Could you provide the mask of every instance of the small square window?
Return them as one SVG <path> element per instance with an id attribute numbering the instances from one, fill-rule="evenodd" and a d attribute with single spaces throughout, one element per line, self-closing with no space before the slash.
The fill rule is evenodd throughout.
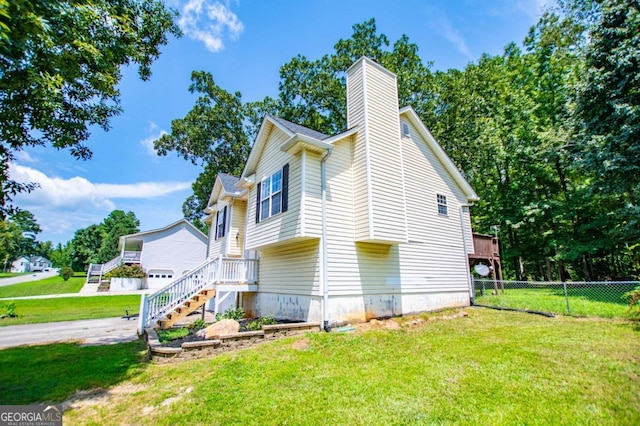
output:
<path id="1" fill-rule="evenodd" d="M 410 134 L 409 126 L 408 123 L 403 122 L 402 125 L 402 136 L 409 136 Z"/>
<path id="2" fill-rule="evenodd" d="M 447 202 L 446 196 L 439 194 L 437 194 L 437 202 L 438 214 L 443 215 L 448 215 L 448 211 Z"/>

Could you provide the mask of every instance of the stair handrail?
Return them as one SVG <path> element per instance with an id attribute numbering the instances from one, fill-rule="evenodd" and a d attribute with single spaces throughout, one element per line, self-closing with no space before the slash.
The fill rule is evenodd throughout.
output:
<path id="1" fill-rule="evenodd" d="M 119 254 L 118 256 L 110 260 L 102 265 L 102 275 L 103 275 L 119 266 L 121 262 L 121 257 Z"/>
<path id="2" fill-rule="evenodd" d="M 149 295 L 142 295 L 140 314 L 140 332 L 159 320 L 196 294 L 210 286 L 213 286 L 217 280 L 218 271 L 218 267 L 221 257 L 207 259 L 203 262 L 184 275 L 178 278 L 164 287 Z"/>

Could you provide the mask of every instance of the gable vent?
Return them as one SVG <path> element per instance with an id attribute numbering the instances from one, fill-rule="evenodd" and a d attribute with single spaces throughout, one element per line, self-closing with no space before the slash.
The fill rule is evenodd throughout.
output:
<path id="1" fill-rule="evenodd" d="M 402 122 L 402 136 L 409 136 L 410 134 L 409 127 L 408 123 Z"/>

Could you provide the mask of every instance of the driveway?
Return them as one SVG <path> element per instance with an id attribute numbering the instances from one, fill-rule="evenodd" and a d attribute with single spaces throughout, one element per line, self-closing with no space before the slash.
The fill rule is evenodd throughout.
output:
<path id="1" fill-rule="evenodd" d="M 26 345 L 35 345 L 74 340 L 80 341 L 85 345 L 98 345 L 113 344 L 137 340 L 137 319 L 128 320 L 118 317 L 113 318 L 32 324 L 8 326 L 0 327 L 0 348 L 5 348 Z"/>
<path id="2" fill-rule="evenodd" d="M 40 280 L 58 275 L 57 269 L 46 272 L 35 272 L 17 276 L 14 277 L 0 278 L 0 286 L 10 285 L 24 282 L 35 281 Z"/>

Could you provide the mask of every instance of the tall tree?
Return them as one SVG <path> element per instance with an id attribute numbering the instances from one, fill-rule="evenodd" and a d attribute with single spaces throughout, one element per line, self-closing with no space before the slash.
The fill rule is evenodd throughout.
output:
<path id="1" fill-rule="evenodd" d="M 640 225 L 637 220 L 640 215 L 640 3 L 636 0 L 604 0 L 597 2 L 598 6 L 595 22 L 590 28 L 590 42 L 586 50 L 585 75 L 584 84 L 580 86 L 576 114 L 579 136 L 578 152 L 582 168 L 593 181 L 591 193 L 602 193 L 607 195 L 607 201 L 613 221 L 609 224 L 617 231 L 615 241 L 625 244 L 636 243 L 640 237 Z"/>
<path id="2" fill-rule="evenodd" d="M 192 72 L 192 82 L 189 88 L 189 92 L 200 94 L 195 105 L 184 118 L 172 120 L 171 132 L 163 136 L 153 143 L 159 155 L 166 155 L 171 151 L 176 151 L 180 156 L 194 164 L 206 165 L 204 170 L 192 186 L 194 193 L 183 205 L 183 212 L 186 218 L 194 223 L 202 225 L 200 221 L 216 177 L 219 172 L 234 174 L 240 174 L 250 147 L 247 132 L 244 125 L 247 110 L 242 102 L 240 92 L 230 93 L 219 87 L 215 82 L 212 75 L 207 72 Z"/>
<path id="3" fill-rule="evenodd" d="M 134 213 L 130 211 L 126 213 L 121 210 L 114 210 L 104 220 L 100 225 L 102 236 L 100 247 L 97 254 L 96 263 L 104 263 L 114 258 L 119 254 L 118 243 L 120 236 L 131 234 L 139 232 L 139 222 Z"/>
<path id="4" fill-rule="evenodd" d="M 8 178 L 8 166 L 17 151 L 29 146 L 50 144 L 57 149 L 67 148 L 75 158 L 89 159 L 92 153 L 84 143 L 89 137 L 89 127 L 96 125 L 108 130 L 110 119 L 119 113 L 121 65 L 137 64 L 141 79 L 146 80 L 151 76 L 151 64 L 160 55 L 160 47 L 166 44 L 170 34 L 180 36 L 180 30 L 174 22 L 175 12 L 168 10 L 160 0 L 14 0 L 0 2 L 0 145 L 0 219 L 13 210 L 10 199 L 18 192 L 32 190 L 34 185 L 19 184 Z"/>

